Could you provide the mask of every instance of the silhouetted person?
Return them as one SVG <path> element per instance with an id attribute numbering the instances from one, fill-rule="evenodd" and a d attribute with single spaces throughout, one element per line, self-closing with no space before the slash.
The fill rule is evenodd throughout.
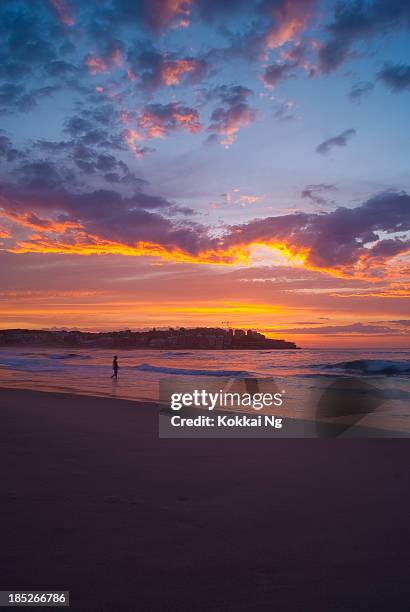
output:
<path id="1" fill-rule="evenodd" d="M 112 378 L 115 380 L 117 380 L 118 376 L 118 368 L 119 370 L 118 360 L 117 356 L 114 356 L 112 365 L 113 371 Z"/>

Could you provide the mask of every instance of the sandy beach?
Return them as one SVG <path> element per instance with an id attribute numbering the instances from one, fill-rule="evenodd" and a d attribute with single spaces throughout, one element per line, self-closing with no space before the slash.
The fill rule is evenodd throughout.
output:
<path id="1" fill-rule="evenodd" d="M 407 610 L 410 591 L 408 579 L 410 490 L 408 486 L 409 441 L 405 440 L 158 440 L 158 413 L 155 406 L 131 401 L 9 389 L 0 389 L 1 455 L 1 589 L 70 589 L 71 609 L 81 611 L 188 610 L 326 610 Z"/>

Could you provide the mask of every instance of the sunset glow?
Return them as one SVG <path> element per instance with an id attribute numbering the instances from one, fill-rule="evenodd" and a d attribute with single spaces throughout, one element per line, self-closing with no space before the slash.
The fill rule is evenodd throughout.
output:
<path id="1" fill-rule="evenodd" d="M 373 0 L 360 9 L 359 4 L 294 0 L 241 3 L 159 0 L 133 3 L 126 0 L 107 0 L 87 6 L 70 0 L 50 0 L 41 4 L 4 2 L 0 8 L 2 23 L 8 24 L 1 43 L 3 61 L 0 73 L 0 109 L 3 120 L 0 135 L 0 327 L 111 329 L 209 325 L 258 329 L 268 336 L 289 339 L 302 346 L 407 346 L 409 341 L 410 245 L 409 121 L 410 69 L 408 65 L 410 11 L 406 2 L 388 3 L 382 12 Z"/>

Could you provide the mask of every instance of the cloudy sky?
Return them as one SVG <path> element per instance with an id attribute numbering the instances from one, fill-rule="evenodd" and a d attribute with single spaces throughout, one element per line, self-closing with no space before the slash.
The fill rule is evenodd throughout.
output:
<path id="1" fill-rule="evenodd" d="M 222 325 L 257 328 L 271 336 L 294 339 L 303 346 L 408 346 L 410 269 L 410 5 L 408 0 L 341 1 L 285 0 L 1 0 L 0 11 L 0 327 L 112 329 L 176 325 Z"/>

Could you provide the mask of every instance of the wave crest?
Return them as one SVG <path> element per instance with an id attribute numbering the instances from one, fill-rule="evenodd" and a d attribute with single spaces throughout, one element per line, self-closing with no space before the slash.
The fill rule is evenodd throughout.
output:
<path id="1" fill-rule="evenodd" d="M 360 359 L 359 360 L 345 361 L 332 364 L 323 365 L 318 367 L 323 369 L 342 370 L 342 371 L 358 373 L 364 375 L 397 375 L 410 374 L 410 360 L 384 360 Z"/>
<path id="2" fill-rule="evenodd" d="M 233 370 L 214 370 L 192 369 L 188 369 L 167 367 L 155 366 L 148 363 L 144 363 L 134 367 L 139 371 L 163 373 L 168 374 L 183 375 L 200 376 L 198 375 L 206 376 L 229 377 L 234 376 L 238 377 L 243 376 L 250 376 L 249 372 Z"/>

